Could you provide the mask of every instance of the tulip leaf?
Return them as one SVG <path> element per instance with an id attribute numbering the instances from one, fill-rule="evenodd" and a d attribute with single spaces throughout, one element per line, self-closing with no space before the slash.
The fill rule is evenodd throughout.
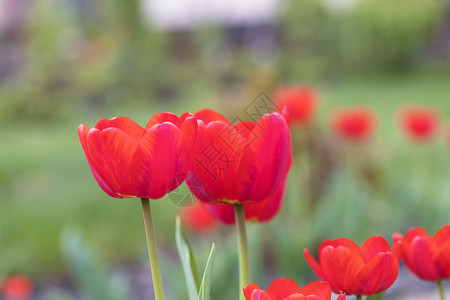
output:
<path id="1" fill-rule="evenodd" d="M 214 262 L 215 250 L 215 245 L 213 242 L 211 249 L 204 271 L 200 289 L 199 292 L 198 300 L 210 300 L 210 291 L 212 275 L 212 271 Z"/>
<path id="2" fill-rule="evenodd" d="M 178 252 L 182 265 L 183 270 L 185 277 L 188 292 L 189 300 L 197 300 L 201 282 L 199 273 L 195 257 L 193 253 L 190 245 L 184 233 L 181 228 L 180 222 L 180 218 L 178 215 L 176 218 L 176 244 Z"/>
<path id="3" fill-rule="evenodd" d="M 381 293 L 376 294 L 366 297 L 365 300 L 382 300 L 384 298 L 384 294 L 386 293 L 383 292 Z"/>

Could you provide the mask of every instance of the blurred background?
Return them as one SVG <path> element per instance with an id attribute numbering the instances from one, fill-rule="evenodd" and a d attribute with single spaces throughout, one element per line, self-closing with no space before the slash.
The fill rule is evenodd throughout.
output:
<path id="1" fill-rule="evenodd" d="M 123 115 L 144 126 L 153 114 L 160 111 L 179 113 L 209 107 L 234 120 L 262 91 L 271 98 L 281 86 L 308 86 L 316 91 L 317 107 L 307 125 L 292 125 L 294 159 L 283 206 L 278 216 L 270 223 L 249 225 L 253 281 L 265 288 L 276 277 L 290 277 L 302 285 L 315 279 L 302 255 L 303 248 L 310 248 L 314 254 L 321 240 L 345 236 L 361 243 L 370 235 L 382 233 L 388 240 L 394 231 L 403 233 L 412 226 L 423 226 L 432 233 L 448 222 L 450 207 L 450 124 L 450 2 L 443 0 L 251 0 L 241 1 L 171 0 L 0 0 L 0 279 L 21 273 L 30 278 L 34 289 L 31 299 L 151 299 L 152 295 L 140 201 L 135 199 L 112 199 L 102 192 L 92 176 L 77 136 L 78 124 L 85 123 L 92 128 L 99 119 Z M 220 225 L 206 233 L 189 232 L 189 237 L 203 267 L 212 241 L 217 242 L 217 254 L 212 285 L 212 299 L 233 299 L 238 276 L 234 228 Z M 174 242 L 174 217 L 180 206 L 167 196 L 152 203 L 163 276 L 168 299 L 185 299 L 186 288 Z M 374 122 L 371 134 L 362 141 L 346 141 L 329 122 L 336 109 L 363 105 L 372 111 Z M 399 109 L 412 104 L 430 107 L 437 112 L 435 133 L 425 141 L 416 141 L 405 134 L 398 120 Z M 179 192 L 188 193 L 183 185 Z"/>

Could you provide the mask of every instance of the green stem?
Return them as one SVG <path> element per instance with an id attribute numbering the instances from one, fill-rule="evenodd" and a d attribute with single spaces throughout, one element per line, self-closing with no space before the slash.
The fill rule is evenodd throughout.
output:
<path id="1" fill-rule="evenodd" d="M 236 224 L 237 234 L 238 238 L 239 256 L 239 269 L 240 279 L 239 290 L 240 300 L 245 300 L 245 297 L 243 293 L 243 289 L 246 285 L 250 283 L 249 264 L 248 246 L 244 210 L 243 204 L 234 204 Z"/>
<path id="2" fill-rule="evenodd" d="M 162 281 L 159 266 L 156 248 L 155 236 L 153 228 L 149 198 L 141 198 L 144 220 L 146 235 L 148 249 L 150 261 L 154 290 L 156 300 L 164 300 L 164 295 Z"/>
<path id="3" fill-rule="evenodd" d="M 443 287 L 442 282 L 440 279 L 438 282 L 437 280 L 438 290 L 439 288 L 440 298 L 441 300 L 445 300 L 444 290 Z"/>
<path id="4" fill-rule="evenodd" d="M 356 300 L 362 300 L 362 295 L 356 295 Z"/>

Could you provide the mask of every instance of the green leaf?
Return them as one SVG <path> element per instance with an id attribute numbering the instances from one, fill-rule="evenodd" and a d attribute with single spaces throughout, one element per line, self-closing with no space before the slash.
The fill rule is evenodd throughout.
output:
<path id="1" fill-rule="evenodd" d="M 212 275 L 212 271 L 214 262 L 215 250 L 215 243 L 213 243 L 211 249 L 204 271 L 200 289 L 199 293 L 198 300 L 210 300 L 210 291 Z"/>
<path id="2" fill-rule="evenodd" d="M 176 234 L 175 232 L 177 249 L 180 257 L 188 291 L 189 300 L 198 300 L 198 292 L 200 288 L 200 277 L 196 261 L 194 255 L 192 251 L 189 243 L 186 237 L 181 228 L 180 222 L 180 218 L 178 215 L 176 218 Z"/>
<path id="3" fill-rule="evenodd" d="M 365 300 L 382 300 L 384 298 L 384 294 L 386 293 L 383 292 L 381 293 L 376 294 L 366 297 Z"/>

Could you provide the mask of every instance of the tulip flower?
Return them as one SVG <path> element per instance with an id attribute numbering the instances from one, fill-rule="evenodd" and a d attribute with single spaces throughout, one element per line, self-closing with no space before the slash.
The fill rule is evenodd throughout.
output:
<path id="1" fill-rule="evenodd" d="M 136 197 L 141 198 L 155 295 L 156 300 L 163 300 L 164 296 L 156 250 L 156 246 L 152 222 L 149 199 L 159 199 L 179 186 L 185 178 L 191 166 L 193 149 L 197 130 L 197 122 L 194 115 L 186 113 L 179 117 L 171 113 L 158 113 L 153 116 L 144 128 L 127 118 L 119 117 L 109 120 L 103 119 L 98 122 L 94 128 L 89 129 L 86 124 L 80 125 L 78 131 L 80 140 L 91 170 L 100 187 L 110 196 L 115 198 Z"/>
<path id="2" fill-rule="evenodd" d="M 356 294 L 360 300 L 362 295 L 370 295 L 380 293 L 389 288 L 397 278 L 399 270 L 400 243 L 397 243 L 392 249 L 386 240 L 380 236 L 373 236 L 366 240 L 361 247 L 352 241 L 346 238 L 341 238 L 334 240 L 326 240 L 320 244 L 318 252 L 318 263 L 312 256 L 306 248 L 304 251 L 304 255 L 308 263 L 312 269 L 321 280 L 329 282 L 333 291 L 337 293 Z"/>
<path id="3" fill-rule="evenodd" d="M 198 133 L 193 158 L 193 165 L 186 180 L 187 184 L 194 195 L 201 201 L 212 204 L 223 203 L 254 203 L 262 201 L 275 192 L 286 176 L 291 164 L 291 145 L 289 129 L 284 117 L 279 113 L 265 114 L 257 122 L 243 121 L 233 125 L 226 120 L 223 116 L 211 110 L 204 109 L 196 113 L 198 125 Z"/>
<path id="4" fill-rule="evenodd" d="M 259 203 L 247 203 L 243 204 L 245 217 L 246 221 L 251 222 L 269 222 L 277 213 L 281 206 L 285 190 L 286 180 L 277 188 L 279 189 Z M 201 203 L 211 215 L 216 219 L 228 225 L 235 224 L 234 204 L 211 204 Z"/>
<path id="5" fill-rule="evenodd" d="M 288 113 L 292 122 L 301 126 L 307 126 L 311 121 L 314 115 L 318 105 L 318 99 L 316 91 L 313 88 L 304 86 L 298 86 L 294 87 L 282 87 L 277 90 L 274 95 L 274 100 L 281 109 L 285 105 Z"/>
<path id="6" fill-rule="evenodd" d="M 401 241 L 402 245 L 402 257 L 405 264 L 409 270 L 422 280 L 433 281 L 439 281 L 450 278 L 450 224 L 447 224 L 440 229 L 434 236 L 429 236 L 425 229 L 418 227 L 410 229 L 405 236 L 398 233 L 393 233 L 393 240 L 396 242 Z"/>
<path id="7" fill-rule="evenodd" d="M 299 287 L 297 283 L 290 279 L 286 278 L 280 278 L 282 279 L 277 279 L 272 282 L 266 291 L 262 289 L 256 284 L 252 283 L 243 288 L 246 300 L 305 300 L 309 299 L 326 300 L 331 300 L 331 290 L 330 285 L 326 282 L 314 281 L 301 288 Z M 336 300 L 346 300 L 346 295 L 342 294 Z"/>
<path id="8" fill-rule="evenodd" d="M 289 128 L 285 118 L 287 113 L 284 109 L 281 113 L 264 114 L 257 122 L 242 121 L 233 125 L 225 117 L 211 110 L 206 109 L 196 112 L 198 128 L 192 167 L 186 180 L 188 186 L 192 192 L 200 201 L 210 204 L 234 204 L 239 253 L 240 283 L 241 288 L 249 283 L 248 246 L 245 222 L 244 204 L 260 203 L 275 193 L 279 193 L 278 187 L 284 182 L 291 164 L 291 144 Z"/>
<path id="9" fill-rule="evenodd" d="M 180 213 L 181 222 L 183 226 L 192 232 L 199 234 L 207 233 L 215 229 L 217 224 L 216 220 L 201 203 L 202 202 L 198 202 L 193 205 L 187 207 L 181 208 Z"/>
<path id="10" fill-rule="evenodd" d="M 368 108 L 362 107 L 356 107 L 358 108 L 341 109 L 335 110 L 331 115 L 330 119 L 331 125 L 336 134 L 342 138 L 349 141 L 355 142 L 359 142 L 366 139 L 371 136 L 375 128 L 375 115 L 373 111 Z"/>
<path id="11" fill-rule="evenodd" d="M 5 299 L 18 300 L 23 300 L 28 299 L 31 295 L 33 291 L 33 285 L 29 278 L 25 276 L 21 275 L 14 275 L 16 276 L 11 276 L 4 279 L 1 284 L 1 294 Z"/>
<path id="12" fill-rule="evenodd" d="M 194 116 L 185 113 L 179 119 L 176 115 L 169 113 L 158 113 L 152 117 L 144 128 L 127 118 L 119 117 L 109 120 L 103 119 L 98 122 L 94 128 L 89 129 L 86 124 L 80 125 L 78 131 L 80 140 L 92 172 L 100 187 L 109 195 L 114 198 L 133 197 L 159 199 L 180 185 L 184 179 L 191 165 L 191 154 L 196 134 L 196 121 Z"/>
<path id="13" fill-rule="evenodd" d="M 425 142 L 431 140 L 435 135 L 439 127 L 440 123 L 440 114 L 434 109 L 429 107 L 421 106 L 412 106 L 407 106 L 401 109 L 398 114 L 399 124 L 405 135 L 415 142 Z"/>

